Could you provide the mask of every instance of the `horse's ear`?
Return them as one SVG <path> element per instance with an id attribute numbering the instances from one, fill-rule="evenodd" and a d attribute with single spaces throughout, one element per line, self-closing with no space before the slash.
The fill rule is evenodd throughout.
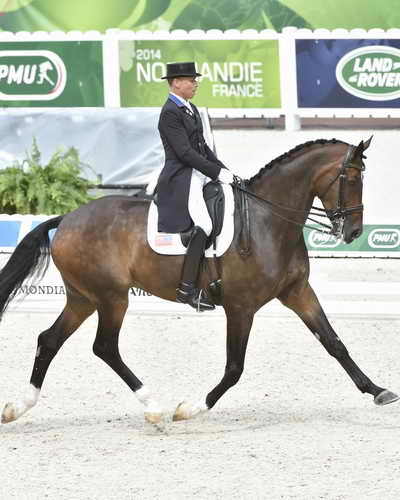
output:
<path id="1" fill-rule="evenodd" d="M 373 134 L 367 141 L 363 143 L 363 141 L 361 141 L 363 144 L 363 149 L 364 151 L 369 148 L 371 141 L 373 137 Z"/>
<path id="2" fill-rule="evenodd" d="M 358 145 L 353 151 L 352 157 L 353 159 L 357 158 L 361 158 L 365 149 L 366 149 L 365 145 L 363 141 L 361 141 Z"/>
<path id="3" fill-rule="evenodd" d="M 367 150 L 370 145 L 371 141 L 373 136 L 372 136 L 365 142 L 362 140 L 354 150 L 353 153 L 353 158 L 361 157 L 362 159 L 364 151 Z"/>

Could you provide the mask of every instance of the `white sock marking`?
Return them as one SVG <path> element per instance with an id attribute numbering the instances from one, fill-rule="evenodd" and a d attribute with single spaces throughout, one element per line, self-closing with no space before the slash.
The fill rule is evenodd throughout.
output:
<path id="1" fill-rule="evenodd" d="M 135 392 L 135 394 L 138 399 L 145 407 L 145 412 L 154 414 L 153 413 L 157 414 L 162 413 L 162 409 L 158 402 L 154 399 L 148 390 L 144 385 L 140 389 Z"/>
<path id="2" fill-rule="evenodd" d="M 24 398 L 17 402 L 7 405 L 4 411 L 6 413 L 9 415 L 12 415 L 14 420 L 21 416 L 33 407 L 37 403 L 40 393 L 40 389 L 36 388 L 31 384 Z"/>

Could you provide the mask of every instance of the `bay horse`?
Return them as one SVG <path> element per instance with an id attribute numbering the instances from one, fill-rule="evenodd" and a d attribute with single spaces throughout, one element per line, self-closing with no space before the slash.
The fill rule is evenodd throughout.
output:
<path id="1" fill-rule="evenodd" d="M 222 305 L 227 317 L 226 367 L 221 381 L 199 403 L 181 402 L 173 415 L 174 420 L 189 419 L 212 408 L 228 389 L 237 383 L 243 371 L 246 349 L 254 315 L 264 304 L 276 298 L 297 314 L 330 355 L 338 361 L 361 392 L 371 394 L 379 406 L 399 400 L 396 394 L 373 383 L 359 368 L 330 324 L 309 282 L 309 261 L 302 229 L 316 196 L 320 199 L 337 235 L 348 243 L 361 235 L 363 216 L 362 192 L 365 151 L 369 146 L 371 139 L 356 146 L 339 141 L 323 139 L 302 144 L 271 162 L 244 183 L 248 206 L 250 252 L 245 256 L 239 250 L 240 216 L 235 209 L 235 236 L 229 249 L 219 260 L 223 289 Z M 112 368 L 132 390 L 144 407 L 145 420 L 154 424 L 161 424 L 165 416 L 157 400 L 122 360 L 118 346 L 119 333 L 128 305 L 129 288 L 136 286 L 166 300 L 175 301 L 175 290 L 180 278 L 183 256 L 166 256 L 155 253 L 147 244 L 146 233 L 149 200 L 124 196 L 109 196 L 92 201 L 70 213 L 47 220 L 30 232 L 19 244 L 0 274 L 0 313 L 3 313 L 25 279 L 34 277 L 44 270 L 50 253 L 65 283 L 66 307 L 50 328 L 40 333 L 29 389 L 25 397 L 16 402 L 7 404 L 2 413 L 2 423 L 14 421 L 36 404 L 48 367 L 63 344 L 94 311 L 98 311 L 98 326 L 93 348 L 94 353 Z M 209 284 L 203 272 L 200 286 L 206 289 Z M 58 227 L 50 246 L 48 231 Z"/>

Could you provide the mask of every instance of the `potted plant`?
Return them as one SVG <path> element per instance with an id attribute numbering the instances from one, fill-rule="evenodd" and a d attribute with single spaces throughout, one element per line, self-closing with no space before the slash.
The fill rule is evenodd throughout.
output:
<path id="1" fill-rule="evenodd" d="M 16 161 L 10 166 L 0 171 L 0 213 L 11 214 L 60 214 L 72 211 L 81 205 L 94 198 L 87 191 L 94 187 L 90 181 L 82 176 L 82 164 L 77 150 L 71 146 L 65 151 L 57 150 L 46 164 L 42 165 L 41 155 L 35 137 L 31 147 L 26 153 L 26 158 L 21 161 Z"/>

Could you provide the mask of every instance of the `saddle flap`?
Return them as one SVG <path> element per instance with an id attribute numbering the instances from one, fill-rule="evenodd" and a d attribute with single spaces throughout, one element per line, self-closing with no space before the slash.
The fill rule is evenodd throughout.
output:
<path id="1" fill-rule="evenodd" d="M 214 242 L 215 238 L 221 234 L 224 219 L 225 205 L 225 196 L 222 184 L 216 181 L 209 181 L 203 188 L 203 195 L 212 224 L 213 229 L 206 242 L 206 248 L 209 248 L 212 243 Z M 190 228 L 186 231 L 181 233 L 181 240 L 183 245 L 187 247 L 191 237 L 192 232 L 192 228 Z"/>

